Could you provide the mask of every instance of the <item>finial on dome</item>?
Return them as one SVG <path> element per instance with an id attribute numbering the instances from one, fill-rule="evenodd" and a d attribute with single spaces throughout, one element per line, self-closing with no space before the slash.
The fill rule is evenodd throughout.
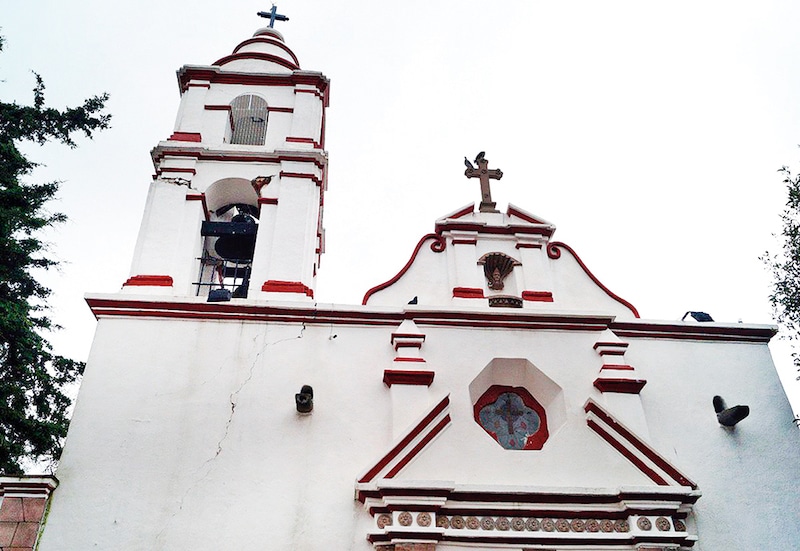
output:
<path id="1" fill-rule="evenodd" d="M 267 12 L 263 11 L 257 13 L 258 16 L 270 19 L 269 28 L 274 28 L 274 21 L 287 21 L 290 19 L 286 16 L 277 13 L 277 9 L 275 4 L 273 4 L 271 10 Z"/>

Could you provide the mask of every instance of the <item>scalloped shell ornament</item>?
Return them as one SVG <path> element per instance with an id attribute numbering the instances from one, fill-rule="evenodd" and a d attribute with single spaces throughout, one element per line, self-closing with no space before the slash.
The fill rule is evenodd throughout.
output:
<path id="1" fill-rule="evenodd" d="M 498 291 L 504 289 L 504 280 L 511 272 L 516 265 L 520 265 L 520 263 L 512 258 L 500 252 L 493 252 L 485 255 L 477 262 L 484 265 L 484 273 L 490 289 Z"/>

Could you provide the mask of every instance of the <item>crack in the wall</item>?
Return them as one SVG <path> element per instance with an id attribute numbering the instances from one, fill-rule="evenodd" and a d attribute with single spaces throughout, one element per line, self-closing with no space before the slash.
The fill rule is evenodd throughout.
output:
<path id="1" fill-rule="evenodd" d="M 197 480 L 188 487 L 180 499 L 177 508 L 167 521 L 156 537 L 156 542 L 158 544 L 175 517 L 180 513 L 189 494 L 210 475 L 214 461 L 219 457 L 223 450 L 223 444 L 228 437 L 235 413 L 239 395 L 253 378 L 256 366 L 260 359 L 269 348 L 285 342 L 292 341 L 303 338 L 307 323 L 303 322 L 298 334 L 294 336 L 280 339 L 273 342 L 265 343 L 255 355 L 249 367 L 247 375 L 235 390 L 229 396 L 230 409 L 221 438 L 217 442 L 216 450 L 213 456 L 209 458 L 196 470 L 200 471 L 205 470 Z M 266 341 L 268 331 L 264 331 L 263 337 Z M 314 311 L 316 316 L 316 302 Z M 257 340 L 258 334 L 253 340 Z M 218 371 L 222 371 L 222 365 Z"/>

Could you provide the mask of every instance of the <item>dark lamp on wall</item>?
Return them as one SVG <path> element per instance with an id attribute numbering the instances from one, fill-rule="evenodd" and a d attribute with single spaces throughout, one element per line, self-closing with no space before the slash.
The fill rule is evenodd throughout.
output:
<path id="1" fill-rule="evenodd" d="M 748 416 L 750 412 L 749 406 L 743 405 L 739 405 L 727 408 L 724 399 L 719 396 L 714 396 L 713 400 L 713 404 L 717 417 L 719 423 L 726 427 L 731 428 Z"/>
<path id="2" fill-rule="evenodd" d="M 299 413 L 311 413 L 313 409 L 313 390 L 311 386 L 307 385 L 303 385 L 299 393 L 295 394 L 296 408 Z"/>

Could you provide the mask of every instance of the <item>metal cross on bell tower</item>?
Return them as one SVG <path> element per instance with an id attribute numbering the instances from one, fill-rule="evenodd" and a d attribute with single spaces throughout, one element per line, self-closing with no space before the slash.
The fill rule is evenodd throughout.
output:
<path id="1" fill-rule="evenodd" d="M 481 190 L 482 200 L 479 207 L 480 212 L 499 212 L 496 208 L 496 203 L 492 201 L 491 196 L 489 180 L 494 179 L 498 180 L 502 178 L 503 172 L 499 169 L 488 169 L 488 160 L 484 159 L 485 152 L 481 151 L 476 157 L 474 162 L 478 164 L 478 168 L 475 168 L 465 156 L 465 164 L 467 168 L 464 175 L 469 178 L 479 178 Z"/>
<path id="2" fill-rule="evenodd" d="M 267 12 L 263 11 L 257 13 L 258 16 L 270 19 L 269 20 L 269 27 L 274 29 L 274 21 L 287 21 L 290 19 L 286 16 L 277 13 L 277 9 L 275 4 L 273 4 L 271 10 Z"/>

